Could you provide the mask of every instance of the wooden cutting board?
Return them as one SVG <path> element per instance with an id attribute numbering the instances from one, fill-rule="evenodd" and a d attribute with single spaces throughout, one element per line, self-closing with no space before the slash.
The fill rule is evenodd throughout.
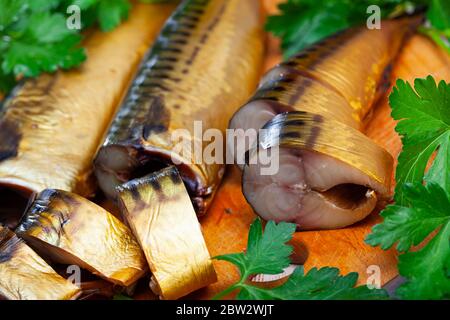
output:
<path id="1" fill-rule="evenodd" d="M 299 232 L 295 234 L 292 244 L 298 257 L 307 257 L 305 265 L 306 270 L 315 267 L 332 266 L 337 267 L 345 274 L 349 272 L 359 272 L 359 284 L 366 283 L 370 271 L 369 267 L 374 265 L 379 267 L 382 285 L 388 282 L 398 274 L 397 267 L 397 253 L 393 249 L 386 251 L 366 245 L 363 241 L 373 225 L 381 221 L 378 210 L 363 221 L 347 228 L 336 230 Z M 241 190 L 241 172 L 237 167 L 229 166 L 224 180 L 207 215 L 201 219 L 202 228 L 209 249 L 212 256 L 229 253 L 245 251 L 249 226 L 256 217 L 252 210 L 243 197 Z M 438 79 L 444 79 L 450 82 L 450 58 L 433 43 L 424 37 L 416 35 L 405 44 L 393 72 L 392 84 L 398 77 L 412 82 L 415 78 L 431 75 Z M 395 131 L 395 122 L 390 116 L 390 110 L 387 100 L 390 90 L 378 104 L 366 128 L 366 134 L 386 149 L 396 158 L 401 149 L 401 142 Z M 226 262 L 215 261 L 214 265 L 218 274 L 218 282 L 194 294 L 191 298 L 209 299 L 213 296 L 238 280 L 239 275 L 234 266 Z M 268 47 L 266 61 L 266 69 L 270 68 L 281 60 L 278 41 L 268 34 Z M 273 13 L 276 9 L 276 4 L 281 0 L 263 0 L 267 13 Z"/>

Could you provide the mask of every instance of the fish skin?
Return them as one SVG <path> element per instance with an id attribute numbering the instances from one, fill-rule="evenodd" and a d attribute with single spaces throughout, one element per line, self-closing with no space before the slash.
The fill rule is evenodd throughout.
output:
<path id="1" fill-rule="evenodd" d="M 173 163 L 172 157 L 179 162 L 178 168 L 188 189 L 198 214 L 205 213 L 222 178 L 224 170 L 224 164 L 196 163 L 194 154 L 186 150 L 184 154 L 174 151 L 178 141 L 172 141 L 172 134 L 178 129 L 185 129 L 187 144 L 199 143 L 194 136 L 194 121 L 202 121 L 203 130 L 213 128 L 225 132 L 229 119 L 240 105 L 247 100 L 256 87 L 262 68 L 264 37 L 259 0 L 242 1 L 236 0 L 211 0 L 193 1 L 189 0 L 183 2 L 165 26 L 157 42 L 144 60 L 127 96 L 111 126 L 103 146 L 100 150 L 95 162 L 96 172 L 100 186 L 107 195 L 114 199 L 114 187 L 135 177 L 134 171 L 159 161 L 157 168 Z M 121 166 L 110 162 L 111 157 L 123 159 Z M 206 143 L 199 147 L 204 150 Z"/>
<path id="2" fill-rule="evenodd" d="M 97 31 L 89 34 L 83 44 L 87 52 L 88 59 L 80 68 L 65 72 L 61 71 L 54 74 L 44 74 L 39 77 L 22 82 L 0 106 L 0 184 L 10 188 L 19 188 L 26 189 L 30 192 L 39 192 L 46 188 L 56 188 L 88 195 L 93 193 L 95 185 L 92 175 L 92 161 L 125 90 L 147 48 L 156 36 L 165 20 L 173 9 L 173 5 L 159 5 L 137 4 L 130 14 L 130 18 L 115 30 L 107 33 Z"/>
<path id="3" fill-rule="evenodd" d="M 253 142 L 243 174 L 243 186 L 244 194 L 254 209 L 265 218 L 280 220 L 274 213 L 276 206 L 264 209 L 261 205 L 252 201 L 261 201 L 258 193 L 269 192 L 261 187 L 255 167 L 248 161 L 256 158 L 260 150 L 278 147 L 301 151 L 314 152 L 325 155 L 337 160 L 336 164 L 347 165 L 356 169 L 363 175 L 370 178 L 365 202 L 358 201 L 358 205 L 353 206 L 349 197 L 349 203 L 344 206 L 348 212 L 355 212 L 354 219 L 345 218 L 345 211 L 341 212 L 343 223 L 339 224 L 338 220 L 328 224 L 321 220 L 314 221 L 300 214 L 302 212 L 313 212 L 309 206 L 302 207 L 301 201 L 308 199 L 310 207 L 313 203 L 311 197 L 305 198 L 309 194 L 316 194 L 323 203 L 338 200 L 339 206 L 335 202 L 328 210 L 339 210 L 344 202 L 339 198 L 346 194 L 339 189 L 334 190 L 310 190 L 307 185 L 299 189 L 301 181 L 291 186 L 293 190 L 289 203 L 283 206 L 282 215 L 297 223 L 298 227 L 303 229 L 318 228 L 330 228 L 343 227 L 360 220 L 369 214 L 375 206 L 373 199 L 385 200 L 390 198 L 390 186 L 393 167 L 393 160 L 390 154 L 360 132 L 364 127 L 364 120 L 382 92 L 388 90 L 390 70 L 404 41 L 412 32 L 423 18 L 417 17 L 382 21 L 382 30 L 370 30 L 364 27 L 350 29 L 336 34 L 303 51 L 277 66 L 266 74 L 253 98 L 237 112 L 230 123 L 230 128 L 255 129 L 262 128 L 266 131 L 258 134 L 257 148 Z M 288 185 L 275 180 L 270 183 L 288 188 Z M 298 203 L 294 206 L 293 199 L 298 196 Z M 294 210 L 300 212 L 294 217 Z"/>
<path id="4" fill-rule="evenodd" d="M 197 217 L 186 189 L 176 167 L 172 166 L 142 178 L 133 180 L 117 188 L 122 213 L 139 242 L 146 256 L 152 275 L 150 286 L 153 292 L 165 300 L 178 299 L 217 281 L 217 277 L 212 262 L 211 257 L 206 246 Z"/>
<path id="5" fill-rule="evenodd" d="M 104 279 L 120 286 L 127 287 L 133 284 L 147 272 L 147 268 L 144 256 L 136 240 L 129 229 L 114 216 L 97 205 L 82 197 L 71 193 L 59 190 L 47 189 L 40 193 L 28 209 L 16 231 L 16 233 L 27 241 L 29 245 L 42 255 L 57 263 L 77 265 Z"/>
<path id="6" fill-rule="evenodd" d="M 7 228 L 0 225 L 0 297 L 11 300 L 63 300 L 76 299 L 81 293 L 81 289 L 59 275 L 21 239 Z"/>

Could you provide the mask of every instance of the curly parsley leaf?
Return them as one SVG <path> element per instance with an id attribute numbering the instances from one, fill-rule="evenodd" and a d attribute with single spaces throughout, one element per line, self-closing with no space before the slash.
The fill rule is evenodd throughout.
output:
<path id="1" fill-rule="evenodd" d="M 439 184 L 446 190 L 450 190 L 450 161 L 448 156 L 450 151 L 449 145 L 450 137 L 450 85 L 442 81 L 437 86 L 433 78 L 430 76 L 425 79 L 415 79 L 414 90 L 409 83 L 399 80 L 389 99 L 392 110 L 393 119 L 400 120 L 396 127 L 396 131 L 402 136 L 403 149 L 400 155 L 396 173 L 397 184 L 401 186 L 406 183 L 421 183 L 424 177 L 427 182 L 433 181 Z M 401 206 L 404 202 L 403 188 L 397 188 L 395 195 L 396 202 Z M 432 166 L 426 176 L 424 173 L 431 156 L 437 150 L 437 160 Z"/>
<path id="2" fill-rule="evenodd" d="M 295 224 L 285 223 L 276 224 L 272 221 L 268 222 L 263 233 L 261 220 L 257 218 L 250 228 L 246 253 L 229 254 L 215 257 L 215 259 L 231 262 L 237 266 L 241 275 L 240 281 L 216 296 L 216 300 L 238 289 L 237 299 L 242 300 L 256 299 L 261 300 L 286 300 L 303 299 L 307 300 L 320 299 L 385 299 L 387 295 L 384 290 L 370 289 L 365 286 L 355 287 L 358 276 L 355 272 L 341 277 L 338 269 L 329 267 L 318 269 L 314 268 L 304 275 L 303 268 L 299 267 L 282 286 L 271 289 L 267 289 L 251 285 L 246 281 L 250 276 L 261 273 L 268 274 L 277 274 L 282 272 L 290 263 L 289 257 L 293 249 L 287 244 L 295 231 Z"/>

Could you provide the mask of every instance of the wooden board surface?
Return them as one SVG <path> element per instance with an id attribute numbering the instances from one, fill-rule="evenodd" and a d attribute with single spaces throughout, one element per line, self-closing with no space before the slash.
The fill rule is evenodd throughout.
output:
<path id="1" fill-rule="evenodd" d="M 358 272 L 360 285 L 367 282 L 369 266 L 375 265 L 380 268 L 382 285 L 397 276 L 397 255 L 395 250 L 384 251 L 369 246 L 364 243 L 364 239 L 369 232 L 372 226 L 381 221 L 378 210 L 363 221 L 347 228 L 338 230 L 297 232 L 292 241 L 297 257 L 307 257 L 305 265 L 306 270 L 313 267 L 332 266 L 340 268 L 343 273 Z M 225 179 L 207 215 L 201 219 L 202 228 L 209 249 L 212 256 L 228 253 L 241 252 L 245 250 L 249 226 L 256 216 L 243 197 L 241 190 L 241 171 L 235 167 L 229 166 Z M 406 43 L 394 68 L 392 79 L 393 84 L 398 77 L 410 81 L 418 77 L 424 77 L 430 74 L 439 79 L 450 81 L 450 58 L 425 37 L 417 35 Z M 401 140 L 395 132 L 395 122 L 390 116 L 390 110 L 387 100 L 390 89 L 377 105 L 371 118 L 367 125 L 366 134 L 389 151 L 396 158 L 401 149 Z M 218 282 L 194 294 L 192 298 L 208 299 L 238 280 L 239 275 L 236 269 L 230 263 L 219 261 L 214 261 L 215 267 L 218 274 Z M 280 61 L 281 57 L 278 47 L 278 41 L 269 35 L 266 62 L 266 69 L 271 67 Z M 275 12 L 277 0 L 263 0 L 266 10 L 270 13 Z"/>

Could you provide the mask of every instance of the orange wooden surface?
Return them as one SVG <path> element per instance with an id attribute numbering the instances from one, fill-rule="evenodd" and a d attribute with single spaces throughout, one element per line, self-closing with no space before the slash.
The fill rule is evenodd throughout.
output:
<path id="1" fill-rule="evenodd" d="M 372 265 L 380 266 L 382 284 L 386 283 L 397 275 L 397 255 L 395 250 L 382 251 L 378 248 L 372 248 L 364 243 L 364 239 L 369 232 L 372 226 L 381 220 L 378 214 L 379 210 L 363 221 L 345 229 L 318 231 L 299 232 L 295 234 L 292 244 L 299 255 L 307 254 L 306 269 L 313 267 L 332 266 L 340 268 L 343 273 L 355 271 L 359 273 L 359 283 L 365 283 L 368 277 L 367 268 Z M 243 197 L 241 190 L 241 181 L 239 169 L 229 166 L 225 179 L 207 215 L 201 219 L 204 236 L 209 249 L 212 256 L 228 253 L 245 251 L 249 226 L 256 216 Z M 409 81 L 430 74 L 439 79 L 450 81 L 450 58 L 430 41 L 422 36 L 416 35 L 406 43 L 394 68 L 392 79 L 393 84 L 396 78 L 402 78 Z M 366 134 L 389 151 L 396 158 L 401 150 L 401 142 L 395 131 L 395 122 L 390 116 L 390 110 L 387 100 L 390 89 L 376 107 L 367 125 Z M 234 266 L 226 262 L 214 261 L 215 267 L 218 274 L 218 282 L 192 295 L 193 298 L 208 299 L 238 280 L 239 275 Z M 278 47 L 279 41 L 268 35 L 268 48 L 266 62 L 266 68 L 270 68 L 281 59 Z M 263 0 L 266 10 L 273 13 L 279 0 Z"/>

